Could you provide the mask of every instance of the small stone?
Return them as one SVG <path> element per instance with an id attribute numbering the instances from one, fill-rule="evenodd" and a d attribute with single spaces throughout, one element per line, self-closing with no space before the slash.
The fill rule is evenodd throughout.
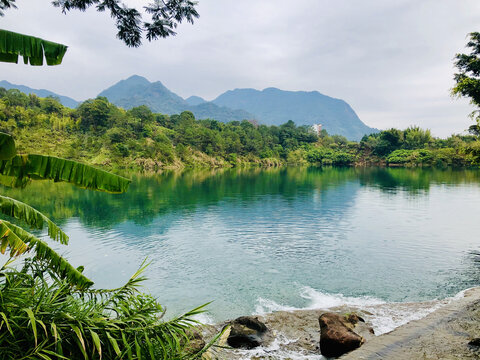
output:
<path id="1" fill-rule="evenodd" d="M 475 338 L 471 340 L 468 344 L 468 345 L 476 347 L 480 347 L 480 338 Z"/>

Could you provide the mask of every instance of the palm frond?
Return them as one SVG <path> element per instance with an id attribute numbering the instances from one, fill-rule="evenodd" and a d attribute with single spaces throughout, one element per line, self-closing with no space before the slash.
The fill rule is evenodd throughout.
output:
<path id="1" fill-rule="evenodd" d="M 130 183 L 130 180 L 120 176 L 74 161 L 51 156 L 35 155 L 18 155 L 11 159 L 0 161 L 0 174 L 5 176 L 14 177 L 20 179 L 50 179 L 56 181 L 68 182 L 73 184 L 82 188 L 113 193 L 122 193 L 126 191 Z"/>
<path id="2" fill-rule="evenodd" d="M 48 228 L 48 233 L 51 238 L 64 244 L 67 244 L 69 239 L 67 235 L 55 224 L 47 217 L 43 214 L 30 206 L 24 203 L 8 197 L 0 195 L 0 212 L 4 214 L 25 222 L 30 226 L 39 229 L 43 229 L 46 225 Z"/>

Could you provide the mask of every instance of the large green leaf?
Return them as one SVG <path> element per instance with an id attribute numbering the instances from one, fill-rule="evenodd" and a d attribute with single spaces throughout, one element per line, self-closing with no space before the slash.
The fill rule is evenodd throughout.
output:
<path id="1" fill-rule="evenodd" d="M 12 136 L 4 133 L 0 132 L 0 160 L 7 160 L 13 158 L 16 154 L 16 149 L 14 140 Z"/>
<path id="2" fill-rule="evenodd" d="M 7 187 L 16 188 L 24 188 L 31 180 L 27 178 L 20 179 L 13 176 L 7 176 L 0 174 L 0 185 L 3 185 Z"/>
<path id="3" fill-rule="evenodd" d="M 14 63 L 18 63 L 18 55 L 23 56 L 25 64 L 38 65 L 43 65 L 43 60 L 45 55 L 47 65 L 56 65 L 60 64 L 67 50 L 67 46 L 45 40 L 35 37 L 13 32 L 0 29 L 0 61 Z"/>
<path id="4" fill-rule="evenodd" d="M 23 252 L 26 250 L 30 251 L 33 250 L 37 258 L 47 261 L 51 269 L 60 277 L 68 280 L 70 284 L 82 289 L 90 287 L 94 283 L 86 277 L 66 260 L 52 249 L 47 243 L 35 237 L 35 236 L 21 228 L 4 220 L 0 220 L 0 237 L 3 232 L 3 228 L 10 230 L 10 234 L 17 238 L 17 242 L 21 242 L 27 246 L 22 247 Z"/>
<path id="5" fill-rule="evenodd" d="M 14 177 L 20 180 L 28 179 L 51 179 L 55 181 L 62 181 L 71 183 L 83 188 L 94 190 L 104 191 L 112 193 L 122 193 L 126 191 L 130 183 L 130 180 L 90 166 L 75 161 L 63 159 L 51 156 L 35 155 L 18 155 L 11 159 L 0 161 L 0 174 L 5 176 Z"/>
<path id="6" fill-rule="evenodd" d="M 17 256 L 23 253 L 28 250 L 26 243 L 19 238 L 11 229 L 8 222 L 0 220 L 0 251 L 3 255 L 9 248 L 10 252 L 10 256 Z"/>
<path id="7" fill-rule="evenodd" d="M 25 222 L 30 226 L 39 229 L 43 229 L 46 225 L 48 228 L 48 233 L 51 238 L 64 244 L 68 244 L 68 236 L 56 225 L 47 217 L 43 214 L 30 206 L 24 203 L 11 198 L 0 195 L 0 212 L 4 214 Z"/>

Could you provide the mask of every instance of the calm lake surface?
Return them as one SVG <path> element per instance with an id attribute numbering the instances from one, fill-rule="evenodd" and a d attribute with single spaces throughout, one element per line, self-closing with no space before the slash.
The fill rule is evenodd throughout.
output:
<path id="1" fill-rule="evenodd" d="M 112 288 L 122 285 L 147 257 L 151 263 L 145 273 L 150 279 L 144 287 L 166 305 L 170 316 L 210 301 L 209 316 L 214 321 L 254 313 L 292 308 L 321 307 L 343 303 L 407 302 L 446 298 L 480 283 L 480 170 L 343 169 L 284 168 L 170 173 L 147 177 L 135 176 L 127 194 L 115 195 L 86 191 L 66 184 L 46 182 L 32 183 L 26 190 L 1 189 L 5 194 L 27 202 L 56 220 L 71 238 L 69 247 L 54 245 L 75 265 L 85 265 L 85 273 L 100 287 Z"/>

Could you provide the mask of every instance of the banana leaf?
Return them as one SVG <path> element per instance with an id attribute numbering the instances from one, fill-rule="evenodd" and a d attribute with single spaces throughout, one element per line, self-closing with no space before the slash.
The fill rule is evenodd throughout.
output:
<path id="1" fill-rule="evenodd" d="M 67 235 L 55 224 L 43 214 L 30 206 L 24 203 L 8 197 L 0 195 L 0 212 L 4 214 L 24 222 L 30 226 L 39 229 L 43 229 L 45 225 L 48 227 L 48 233 L 51 238 L 64 244 L 67 244 L 69 239 Z"/>
<path id="2" fill-rule="evenodd" d="M 130 183 L 130 180 L 90 166 L 75 161 L 63 159 L 51 156 L 35 155 L 18 155 L 9 160 L 0 160 L 0 175 L 17 178 L 21 184 L 24 179 L 50 179 L 56 181 L 68 182 L 82 188 L 107 192 L 112 193 L 122 193 L 126 191 Z"/>
<path id="3" fill-rule="evenodd" d="M 23 56 L 25 64 L 35 65 L 39 66 L 43 65 L 43 59 L 46 58 L 47 65 L 60 65 L 67 50 L 67 46 L 49 41 L 39 38 L 22 34 L 0 29 L 0 61 L 5 62 L 18 63 L 18 55 Z"/>
<path id="4" fill-rule="evenodd" d="M 4 133 L 0 132 L 0 160 L 6 160 L 10 159 L 16 155 L 16 149 L 14 140 L 12 136 Z"/>
<path id="5" fill-rule="evenodd" d="M 92 286 L 93 282 L 86 277 L 66 260 L 52 249 L 50 247 L 47 243 L 37 238 L 30 233 L 15 225 L 4 220 L 0 220 L 0 236 L 2 253 L 5 253 L 2 234 L 6 233 L 12 239 L 9 239 L 7 244 L 14 256 L 25 252 L 26 251 L 34 251 L 35 255 L 38 259 L 44 260 L 48 262 L 50 268 L 62 279 L 67 279 L 70 284 L 76 286 L 77 288 L 84 289 Z"/>
<path id="6" fill-rule="evenodd" d="M 0 220 L 0 253 L 5 254 L 6 250 L 10 248 L 10 256 L 12 257 L 17 256 L 22 254 L 28 250 L 26 243 L 19 238 L 10 228 L 8 225 L 10 223 Z"/>

